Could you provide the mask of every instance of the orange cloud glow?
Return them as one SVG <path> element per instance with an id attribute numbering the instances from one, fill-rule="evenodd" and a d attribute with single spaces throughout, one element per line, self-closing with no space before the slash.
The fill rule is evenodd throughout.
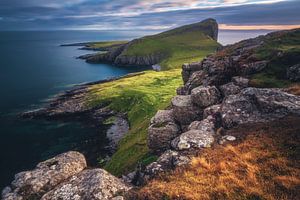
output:
<path id="1" fill-rule="evenodd" d="M 223 24 L 219 24 L 219 29 L 226 30 L 286 30 L 291 29 L 300 28 L 300 25 L 233 25 Z"/>

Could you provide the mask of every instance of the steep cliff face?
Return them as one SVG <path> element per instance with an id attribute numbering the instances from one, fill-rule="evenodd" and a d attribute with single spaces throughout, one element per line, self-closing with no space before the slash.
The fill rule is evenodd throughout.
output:
<path id="1" fill-rule="evenodd" d="M 220 45 L 217 43 L 218 31 L 218 23 L 213 19 L 208 19 L 201 22 L 180 27 L 162 33 L 133 40 L 126 44 L 120 46 L 116 48 L 112 48 L 106 53 L 82 56 L 80 58 L 84 59 L 88 62 L 93 63 L 97 63 L 106 62 L 122 66 L 150 66 L 156 64 L 162 64 L 164 69 L 169 68 L 174 68 L 179 66 L 179 64 L 190 58 L 200 53 L 200 47 L 202 52 L 205 48 L 208 52 L 214 50 Z"/>

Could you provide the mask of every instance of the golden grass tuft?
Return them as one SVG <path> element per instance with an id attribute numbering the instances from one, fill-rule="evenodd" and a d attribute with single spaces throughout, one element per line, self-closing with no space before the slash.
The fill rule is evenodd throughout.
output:
<path id="1" fill-rule="evenodd" d="M 244 125 L 229 131 L 229 134 L 237 136 L 239 139 L 235 143 L 224 146 L 217 145 L 211 149 L 206 149 L 197 157 L 193 159 L 191 165 L 185 169 L 179 168 L 169 174 L 165 174 L 158 178 L 149 182 L 146 186 L 137 191 L 133 192 L 130 199 L 181 199 L 206 200 L 210 199 L 251 200 L 258 200 L 262 199 L 271 200 L 292 200 L 300 199 L 300 167 L 299 158 L 300 154 L 299 149 L 300 135 L 300 118 L 290 118 L 266 124 Z"/>

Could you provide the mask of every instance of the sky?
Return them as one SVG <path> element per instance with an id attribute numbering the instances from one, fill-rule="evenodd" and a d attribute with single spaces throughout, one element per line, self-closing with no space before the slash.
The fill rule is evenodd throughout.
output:
<path id="1" fill-rule="evenodd" d="M 178 26 L 198 22 L 207 18 L 215 18 L 220 25 L 220 29 L 239 30 L 248 30 L 263 29 L 272 30 L 296 28 L 300 27 L 300 0 L 199 0 L 0 0 L 0 30 L 145 30 L 149 29 L 154 30 L 160 30 L 169 29 Z"/>

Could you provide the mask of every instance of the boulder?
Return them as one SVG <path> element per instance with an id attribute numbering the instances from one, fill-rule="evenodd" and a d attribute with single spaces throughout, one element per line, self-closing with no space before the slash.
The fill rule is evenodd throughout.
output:
<path id="1" fill-rule="evenodd" d="M 193 89 L 199 86 L 204 84 L 204 82 L 207 77 L 207 73 L 205 71 L 201 70 L 199 71 L 197 71 L 193 73 L 192 74 L 186 83 L 184 87 L 184 91 L 186 95 L 190 94 L 192 90 Z"/>
<path id="2" fill-rule="evenodd" d="M 260 122 L 269 121 L 286 116 L 286 115 L 293 114 L 300 115 L 300 97 L 282 91 L 278 89 L 270 89 L 248 88 L 244 88 L 240 93 L 235 95 L 231 95 L 225 98 L 223 102 L 221 108 L 222 120 L 224 128 L 230 128 L 236 125 L 241 124 L 255 122 Z"/>
<path id="3" fill-rule="evenodd" d="M 180 153 L 175 151 L 169 150 L 168 150 L 162 154 L 157 160 L 157 161 L 150 164 L 146 167 L 145 175 L 149 177 L 146 178 L 151 178 L 160 173 L 161 172 L 165 172 L 165 171 L 174 169 L 176 166 L 180 166 L 188 164 L 190 162 L 190 158 L 186 156 L 180 155 Z"/>
<path id="4" fill-rule="evenodd" d="M 200 86 L 198 87 L 193 89 L 191 93 L 191 98 L 193 103 L 198 106 L 202 108 L 205 108 L 212 105 L 219 103 L 221 99 L 221 95 L 218 89 L 214 86 L 210 86 L 204 87 L 205 86 Z"/>
<path id="5" fill-rule="evenodd" d="M 249 79 L 239 76 L 234 76 L 236 77 L 232 77 L 232 82 L 236 85 L 241 87 L 244 88 L 249 86 Z"/>
<path id="6" fill-rule="evenodd" d="M 174 138 L 178 136 L 178 134 L 180 131 L 180 127 L 175 123 L 172 110 L 161 110 L 156 113 L 156 115 L 151 119 L 151 123 L 149 128 L 148 129 L 148 147 L 154 152 L 158 153 L 163 151 L 166 149 L 170 148 L 170 143 Z"/>
<path id="7" fill-rule="evenodd" d="M 208 117 L 209 116 L 216 116 L 218 112 L 219 113 L 220 112 L 221 104 L 216 104 L 218 105 L 213 105 L 204 109 L 203 116 L 204 119 Z"/>
<path id="8" fill-rule="evenodd" d="M 118 196 L 123 192 L 127 191 L 132 188 L 126 184 L 121 180 L 115 177 L 102 169 L 87 169 L 72 177 L 67 181 L 59 185 L 54 189 L 44 195 L 40 200 L 63 200 L 61 199 L 67 200 L 71 199 L 78 200 L 82 199 L 97 200 L 101 200 L 110 199 L 116 196 Z"/>
<path id="9" fill-rule="evenodd" d="M 69 178 L 85 169 L 87 166 L 86 161 L 84 156 L 78 152 L 70 151 L 71 152 L 64 153 L 45 161 L 38 164 L 34 170 L 30 171 L 26 171 L 16 174 L 14 180 L 11 184 L 11 186 L 6 188 L 2 195 L 2 200 L 33 199 L 38 199 L 44 194 L 52 189 L 56 186 Z"/>
<path id="10" fill-rule="evenodd" d="M 190 124 L 188 128 L 188 130 L 200 130 L 204 132 L 208 132 L 209 133 L 214 134 L 215 130 L 215 125 L 214 120 L 212 116 L 209 116 L 209 117 L 201 121 L 195 121 Z"/>
<path id="11" fill-rule="evenodd" d="M 212 133 L 201 130 L 190 130 L 182 134 L 176 138 L 172 141 L 172 147 L 177 150 L 187 150 L 191 148 L 201 148 L 210 147 L 214 141 L 214 138 Z"/>
<path id="12" fill-rule="evenodd" d="M 237 94 L 241 91 L 242 88 L 241 87 L 236 85 L 232 82 L 228 83 L 224 85 L 220 86 L 220 88 L 219 88 L 221 92 L 224 95 L 222 96 L 227 96 Z"/>
<path id="13" fill-rule="evenodd" d="M 183 129 L 187 126 L 193 121 L 202 119 L 202 117 L 203 111 L 195 106 L 193 105 L 192 100 L 190 95 L 178 95 L 172 98 L 172 104 L 174 117 L 176 121 L 180 124 Z"/>
<path id="14" fill-rule="evenodd" d="M 288 68 L 287 71 L 287 78 L 292 81 L 300 81 L 300 63 L 295 65 L 294 65 Z"/>
<path id="15" fill-rule="evenodd" d="M 247 75 L 256 73 L 261 71 L 267 66 L 268 62 L 269 61 L 258 61 L 254 62 L 241 65 L 240 70 L 241 72 L 240 73 L 244 75 Z"/>

